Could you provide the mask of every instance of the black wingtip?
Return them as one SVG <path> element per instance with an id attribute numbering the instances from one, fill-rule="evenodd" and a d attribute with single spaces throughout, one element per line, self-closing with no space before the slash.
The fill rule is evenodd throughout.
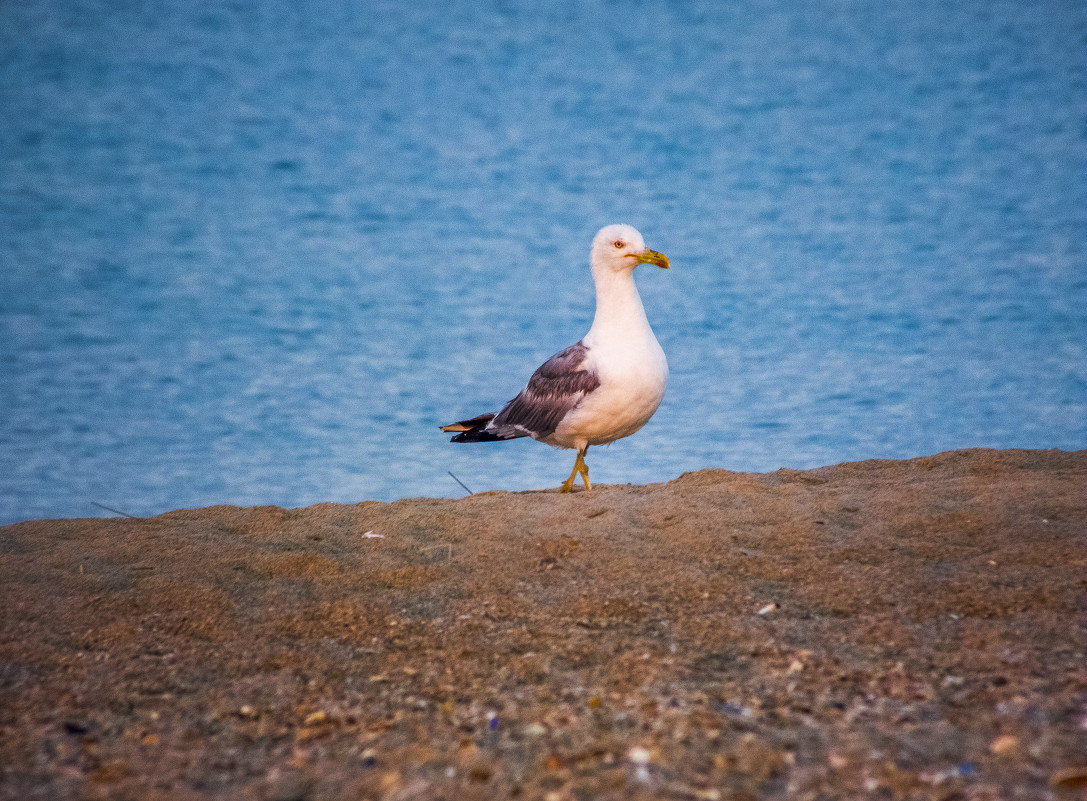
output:
<path id="1" fill-rule="evenodd" d="M 470 443 L 499 441 L 506 438 L 498 436 L 491 432 L 480 429 L 476 429 L 460 433 L 452 437 L 450 441 L 456 443 Z"/>
<path id="2" fill-rule="evenodd" d="M 476 417 L 441 427 L 441 431 L 456 433 L 449 441 L 461 443 L 494 441 L 501 438 L 485 430 L 488 423 L 494 418 L 494 414 L 483 414 Z"/>

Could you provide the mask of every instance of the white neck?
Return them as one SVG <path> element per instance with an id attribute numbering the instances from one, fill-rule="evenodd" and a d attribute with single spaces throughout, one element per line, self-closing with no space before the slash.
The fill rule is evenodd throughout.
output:
<path id="1" fill-rule="evenodd" d="M 611 272 L 599 271 L 593 275 L 596 286 L 596 311 L 592 327 L 582 341 L 590 348 L 597 344 L 623 337 L 647 337 L 654 338 L 631 272 Z"/>

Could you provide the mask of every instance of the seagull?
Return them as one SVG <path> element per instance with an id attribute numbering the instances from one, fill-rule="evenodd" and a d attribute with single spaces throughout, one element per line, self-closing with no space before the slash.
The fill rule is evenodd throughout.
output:
<path id="1" fill-rule="evenodd" d="M 497 414 L 489 413 L 441 427 L 441 431 L 457 433 L 450 441 L 460 443 L 489 442 L 528 437 L 558 448 L 576 449 L 577 457 L 572 471 L 558 490 L 562 493 L 572 492 L 576 476 L 581 475 L 586 491 L 592 489 L 585 459 L 588 446 L 607 444 L 641 430 L 656 411 L 664 395 L 668 376 L 667 359 L 649 324 L 633 278 L 633 270 L 641 263 L 667 268 L 671 264 L 664 254 L 648 249 L 641 234 L 632 226 L 617 224 L 603 227 L 593 239 L 590 260 L 596 295 L 596 313 L 590 330 L 580 341 L 549 358 L 531 377 L 526 387 Z"/>

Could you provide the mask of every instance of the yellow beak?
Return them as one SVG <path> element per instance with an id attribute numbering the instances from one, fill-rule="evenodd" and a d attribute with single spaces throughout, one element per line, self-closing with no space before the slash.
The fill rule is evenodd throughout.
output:
<path id="1" fill-rule="evenodd" d="M 642 263 L 653 264 L 661 268 L 666 269 L 670 267 L 669 259 L 664 254 L 648 249 L 640 254 L 634 255 L 638 263 Z"/>

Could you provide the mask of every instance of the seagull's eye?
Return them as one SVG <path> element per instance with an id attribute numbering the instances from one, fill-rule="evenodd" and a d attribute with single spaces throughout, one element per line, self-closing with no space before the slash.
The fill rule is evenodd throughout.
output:
<path id="1" fill-rule="evenodd" d="M 616 248 L 619 249 L 623 248 L 625 245 L 624 241 L 618 240 L 613 243 Z"/>

